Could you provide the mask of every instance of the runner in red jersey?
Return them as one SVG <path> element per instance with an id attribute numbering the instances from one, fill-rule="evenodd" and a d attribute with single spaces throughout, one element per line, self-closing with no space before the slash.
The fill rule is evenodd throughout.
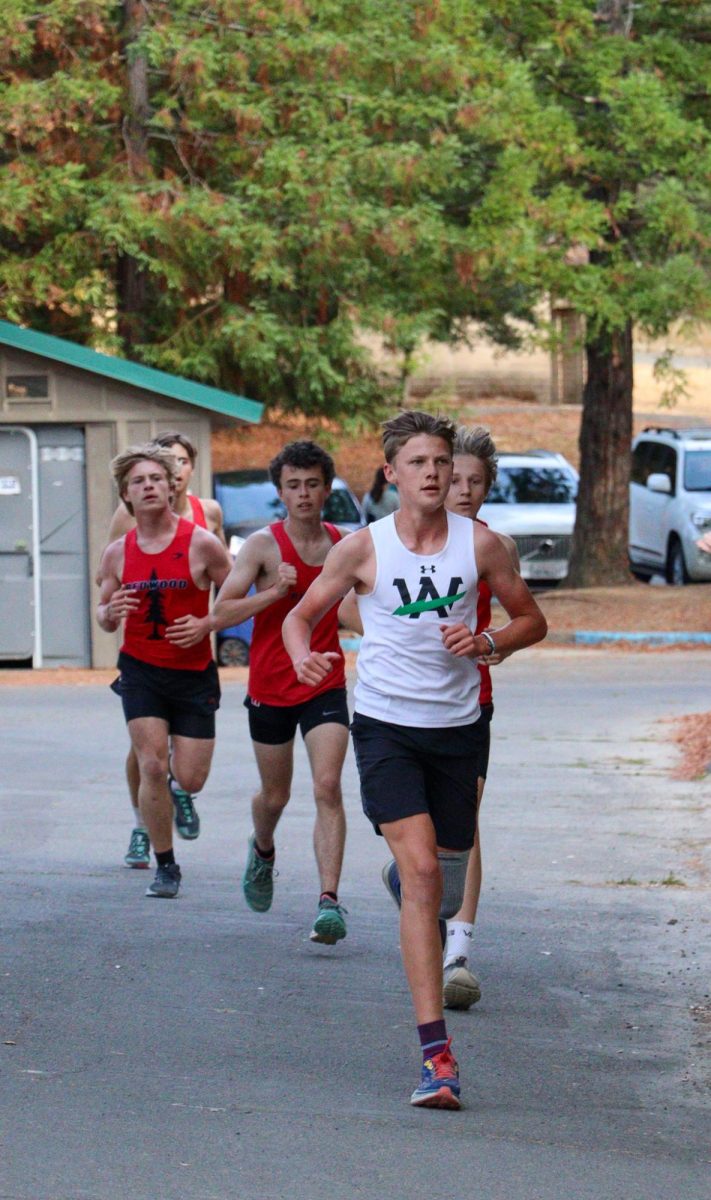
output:
<path id="1" fill-rule="evenodd" d="M 482 866 L 479 821 L 477 826 L 473 848 L 469 858 L 462 905 L 458 913 L 447 922 L 447 938 L 444 954 L 444 1002 L 448 1008 L 467 1009 L 481 998 L 480 984 L 469 968 L 468 963 L 482 882 Z M 496 477 L 496 448 L 488 430 L 480 426 L 470 430 L 460 427 L 455 438 L 452 481 L 446 504 L 449 510 L 475 519 Z M 503 655 L 497 652 L 479 660 L 480 679 L 480 703 L 483 715 L 490 724 L 493 714 L 493 697 L 490 667 L 502 661 Z M 479 580 L 476 634 L 489 629 L 491 624 L 491 590 L 485 580 Z M 515 570 L 519 570 L 519 561 L 515 543 L 508 535 L 498 534 L 510 554 Z M 483 797 L 488 761 L 488 750 L 482 764 L 483 773 L 478 781 L 477 814 Z"/>
<path id="2" fill-rule="evenodd" d="M 346 936 L 344 910 L 337 900 L 346 829 L 340 782 L 348 738 L 348 718 L 343 655 L 339 644 L 336 606 L 324 615 L 313 635 L 320 649 L 335 666 L 322 687 L 315 690 L 299 683 L 281 638 L 282 622 L 320 572 L 330 548 L 346 533 L 321 520 L 322 509 L 331 489 L 335 466 L 330 456 L 312 441 L 289 443 L 270 464 L 270 473 L 288 517 L 246 539 L 218 596 L 213 615 L 216 630 L 256 618 L 251 646 L 248 694 L 245 703 L 262 788 L 252 800 L 254 834 L 250 837 L 248 859 L 242 882 L 246 903 L 256 912 L 268 911 L 273 900 L 274 833 L 291 793 L 295 731 L 299 727 L 309 756 L 316 810 L 314 846 L 320 880 L 318 909 L 310 939 L 331 944 Z"/>
<path id="3" fill-rule="evenodd" d="M 218 502 L 211 498 L 198 498 L 188 491 L 194 473 L 197 451 L 188 437 L 182 433 L 173 431 L 159 434 L 154 443 L 169 449 L 176 462 L 175 487 L 172 506 L 177 515 L 215 534 L 225 546 L 222 511 Z M 133 822 L 128 849 L 124 857 L 125 866 L 132 868 L 147 868 L 150 864 L 150 841 L 139 812 L 138 803 L 139 771 L 134 751 L 130 746 L 126 762 L 126 775 L 133 814 Z M 170 784 L 174 807 L 175 828 L 183 839 L 193 840 L 200 835 L 200 819 L 192 795 L 179 787 L 176 780 L 171 777 Z M 108 539 L 110 543 L 135 528 L 135 520 L 122 500 L 113 514 Z M 96 583 L 101 584 L 100 575 Z"/>
<path id="4" fill-rule="evenodd" d="M 168 769 L 187 792 L 200 790 L 207 778 L 214 748 L 215 712 L 219 704 L 219 683 L 210 645 L 209 589 L 213 583 L 219 587 L 230 570 L 227 552 L 214 535 L 175 515 L 171 506 L 175 467 L 173 455 L 164 448 L 151 444 L 130 449 L 113 460 L 112 469 L 123 501 L 136 521 L 136 528 L 107 546 L 100 568 L 101 592 L 96 618 L 103 629 L 112 633 L 125 621 L 125 634 L 119 657 L 121 698 L 139 773 L 138 806 L 155 851 L 157 874 L 146 895 L 171 899 L 178 893 L 181 875 L 172 850 L 172 802 L 168 782 Z"/>

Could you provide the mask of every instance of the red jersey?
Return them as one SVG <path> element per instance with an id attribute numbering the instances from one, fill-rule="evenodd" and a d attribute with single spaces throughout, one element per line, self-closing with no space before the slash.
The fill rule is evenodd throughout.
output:
<path id="1" fill-rule="evenodd" d="M 491 601 L 492 595 L 491 590 L 485 581 L 479 580 L 478 585 L 477 620 L 475 633 L 478 634 L 489 627 L 491 623 Z M 480 689 L 479 700 L 480 704 L 492 704 L 493 693 L 490 668 L 485 664 L 479 662 L 480 680 Z M 483 525 L 488 527 L 486 522 L 478 521 Z"/>
<path id="2" fill-rule="evenodd" d="M 255 615 L 250 657 L 248 693 L 252 701 L 282 707 L 300 704 L 311 699 L 325 691 L 345 686 L 344 659 L 338 636 L 337 603 L 328 611 L 314 629 L 311 641 L 312 650 L 320 652 L 336 652 L 341 657 L 319 687 L 313 688 L 299 682 L 282 640 L 282 625 L 289 612 L 293 609 L 322 570 L 322 566 L 313 566 L 302 562 L 281 521 L 273 524 L 269 528 L 280 550 L 282 561 L 294 566 L 298 572 L 295 589 Z M 334 544 L 342 538 L 338 528 L 324 521 L 324 526 Z"/>
<path id="3" fill-rule="evenodd" d="M 188 499 L 192 513 L 192 520 L 195 525 L 207 529 L 207 524 L 204 511 L 204 508 L 200 499 L 188 493 Z"/>
<path id="4" fill-rule="evenodd" d="M 204 670 L 213 659 L 209 634 L 196 645 L 187 649 L 175 646 L 165 638 L 165 629 L 180 617 L 191 614 L 197 617 L 207 616 L 209 608 L 209 589 L 201 589 L 195 583 L 190 572 L 189 552 L 195 524 L 183 518 L 179 518 L 174 538 L 164 550 L 156 554 L 146 554 L 139 548 L 135 528 L 125 535 L 123 584 L 139 592 L 141 605 L 126 618 L 122 652 L 150 665 L 187 670 Z"/>

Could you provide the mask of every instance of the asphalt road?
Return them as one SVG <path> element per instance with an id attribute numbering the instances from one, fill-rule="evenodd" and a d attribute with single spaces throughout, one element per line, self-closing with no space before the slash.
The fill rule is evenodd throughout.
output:
<path id="1" fill-rule="evenodd" d="M 274 907 L 261 917 L 246 910 L 239 887 L 255 776 L 239 684 L 225 688 L 215 766 L 200 805 L 204 830 L 198 842 L 178 845 L 185 881 L 177 903 L 143 898 L 149 874 L 120 867 L 131 824 L 121 776 L 126 741 L 117 699 L 103 686 L 0 687 L 0 718 L 3 738 L 0 1065 L 0 1200 L 289 1200 L 442 1199 L 465 1194 L 480 1200 L 707 1200 L 710 1194 L 709 788 L 669 780 L 675 756 L 660 718 L 709 709 L 708 653 L 626 654 L 562 649 L 526 652 L 497 669 L 492 765 L 482 824 L 486 875 L 475 957 L 484 997 L 472 1011 L 448 1017 L 467 1105 L 460 1113 L 413 1111 L 407 1100 L 419 1074 L 419 1053 L 398 951 L 396 913 L 379 880 L 386 852 L 360 812 L 352 754 L 344 781 L 350 825 L 342 897 L 349 910 L 349 937 L 337 947 L 316 947 L 307 940 L 318 891 L 311 849 L 312 808 L 303 746 L 299 746 L 294 794 L 278 834 L 279 875 Z"/>

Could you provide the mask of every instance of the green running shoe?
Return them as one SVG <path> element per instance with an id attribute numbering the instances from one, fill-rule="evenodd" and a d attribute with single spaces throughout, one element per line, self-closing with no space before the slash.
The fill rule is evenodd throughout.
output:
<path id="1" fill-rule="evenodd" d="M 128 850 L 124 858 L 124 862 L 127 867 L 137 869 L 144 869 L 150 867 L 150 843 L 148 834 L 144 829 L 134 828 L 131 834 Z"/>
<path id="2" fill-rule="evenodd" d="M 255 838 L 253 834 L 248 841 L 249 852 L 247 862 L 242 880 L 242 887 L 246 902 L 251 909 L 256 912 L 265 912 L 271 907 L 273 896 L 274 859 L 266 860 L 259 855 L 255 848 Z"/>
<path id="3" fill-rule="evenodd" d="M 186 840 L 194 840 L 200 835 L 200 819 L 194 804 L 194 798 L 191 794 L 180 787 L 173 776 L 168 774 L 169 786 L 174 808 L 174 815 L 176 831 L 180 837 Z"/>
<path id="4" fill-rule="evenodd" d="M 346 937 L 347 933 L 344 914 L 347 910 L 336 902 L 324 897 L 319 903 L 318 914 L 310 935 L 310 941 L 331 945 Z"/>

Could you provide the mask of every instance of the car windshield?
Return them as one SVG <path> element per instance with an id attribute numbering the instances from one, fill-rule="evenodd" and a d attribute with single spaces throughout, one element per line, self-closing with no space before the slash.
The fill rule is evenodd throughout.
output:
<path id="1" fill-rule="evenodd" d="M 563 468 L 553 467 L 534 467 L 530 466 L 510 467 L 499 465 L 498 476 L 487 497 L 487 503 L 514 504 L 569 504 L 575 501 L 577 493 L 577 482 L 574 476 Z"/>
<path id="2" fill-rule="evenodd" d="M 711 450 L 695 450 L 686 452 L 684 470 L 684 488 L 688 491 L 711 491 Z"/>
<path id="3" fill-rule="evenodd" d="M 254 482 L 217 482 L 216 487 L 216 496 L 223 509 L 225 524 L 230 527 L 247 525 L 258 527 L 286 518 L 286 510 L 270 480 L 263 480 Z M 348 491 L 340 487 L 335 487 L 325 504 L 323 512 L 324 519 L 337 524 L 348 523 L 359 524 L 361 519 L 356 506 Z"/>
<path id="4" fill-rule="evenodd" d="M 257 526 L 268 524 L 276 520 L 283 519 L 286 515 L 285 507 L 279 498 L 273 485 L 270 481 L 233 484 L 217 484 L 216 495 L 223 509 L 225 524 L 230 526 L 248 523 Z"/>
<path id="5" fill-rule="evenodd" d="M 341 488 L 334 488 L 326 501 L 323 512 L 324 519 L 336 524 L 351 523 L 359 524 L 361 520 L 360 515 L 352 498 L 346 490 Z"/>

